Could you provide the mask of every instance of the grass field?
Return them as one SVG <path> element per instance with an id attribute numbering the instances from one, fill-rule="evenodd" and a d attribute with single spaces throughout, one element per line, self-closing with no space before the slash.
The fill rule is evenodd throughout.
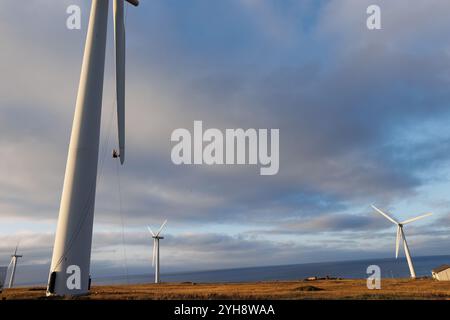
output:
<path id="1" fill-rule="evenodd" d="M 72 299 L 118 299 L 122 300 L 133 299 L 356 299 L 360 300 L 375 299 L 450 299 L 450 282 L 440 282 L 429 279 L 410 280 L 406 279 L 384 279 L 380 290 L 367 290 L 366 280 L 335 280 L 262 282 L 248 283 L 207 284 L 193 283 L 172 283 L 132 285 L 94 286 L 89 295 Z M 0 295 L 0 299 L 48 299 L 45 295 L 45 288 L 39 287 L 29 288 L 5 289 Z"/>

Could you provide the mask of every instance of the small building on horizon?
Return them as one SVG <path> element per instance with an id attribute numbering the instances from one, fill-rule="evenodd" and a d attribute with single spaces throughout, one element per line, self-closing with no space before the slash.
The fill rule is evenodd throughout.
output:
<path id="1" fill-rule="evenodd" d="M 442 265 L 432 270 L 432 275 L 433 279 L 435 279 L 439 281 L 450 281 L 450 265 L 444 264 L 446 265 Z"/>

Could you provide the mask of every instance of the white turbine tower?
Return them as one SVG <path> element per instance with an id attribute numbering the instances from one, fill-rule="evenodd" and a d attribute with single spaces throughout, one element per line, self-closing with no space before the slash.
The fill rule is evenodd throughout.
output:
<path id="1" fill-rule="evenodd" d="M 97 172 L 104 74 L 105 56 L 109 0 L 92 0 L 92 3 L 83 61 L 66 167 L 65 175 L 48 285 L 47 290 L 47 295 L 80 295 L 88 293 L 90 281 L 89 275 Z M 131 3 L 136 7 L 140 2 L 136 0 L 113 0 L 114 10 L 116 81 L 119 153 L 114 152 L 115 157 L 119 157 L 123 165 L 125 154 L 124 147 L 125 125 L 124 115 L 125 93 L 125 37 L 124 14 L 124 1 Z"/>
<path id="2" fill-rule="evenodd" d="M 164 237 L 160 236 L 160 234 L 167 222 L 167 220 L 165 220 L 163 224 L 161 226 L 156 234 L 155 234 L 149 226 L 147 226 L 148 229 L 151 234 L 153 239 L 154 239 L 153 244 L 152 265 L 153 266 L 155 266 L 155 283 L 159 283 L 160 281 L 160 257 L 159 244 L 159 240 L 164 239 Z"/>
<path id="3" fill-rule="evenodd" d="M 16 270 L 17 262 L 18 258 L 24 257 L 22 255 L 18 255 L 17 252 L 18 248 L 18 244 L 15 249 L 14 253 L 11 257 L 11 259 L 8 269 L 11 265 L 12 267 L 9 283 L 9 288 L 11 288 L 14 286 L 14 282 Z"/>
<path id="4" fill-rule="evenodd" d="M 403 228 L 404 225 L 432 215 L 432 213 L 428 213 L 417 217 L 406 220 L 402 222 L 398 222 L 387 214 L 376 207 L 372 204 L 372 208 L 382 215 L 387 219 L 396 225 L 397 225 L 396 248 L 396 258 L 398 258 L 399 249 L 401 240 L 403 241 L 403 245 L 409 268 L 412 279 L 416 278 L 416 276 L 412 260 L 407 242 Z"/>

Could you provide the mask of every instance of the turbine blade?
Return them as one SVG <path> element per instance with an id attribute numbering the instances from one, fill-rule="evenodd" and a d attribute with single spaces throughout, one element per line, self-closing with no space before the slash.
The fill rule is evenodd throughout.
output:
<path id="1" fill-rule="evenodd" d="M 12 258 L 8 266 L 7 270 L 10 268 L 13 263 L 14 258 Z"/>
<path id="2" fill-rule="evenodd" d="M 114 0 L 114 6 L 113 4 L 114 14 L 115 44 L 115 53 L 116 75 L 116 87 L 117 109 L 118 132 L 119 150 L 120 161 L 123 165 L 125 157 L 125 58 L 126 44 L 125 35 L 124 12 L 124 0 Z"/>
<path id="3" fill-rule="evenodd" d="M 160 236 L 159 235 L 163 229 L 166 224 L 168 220 L 166 219 L 161 226 L 156 235 L 156 236 Z"/>
<path id="4" fill-rule="evenodd" d="M 432 215 L 432 213 L 428 213 L 411 219 L 406 220 L 400 223 L 403 224 L 407 224 L 418 220 Z"/>
<path id="5" fill-rule="evenodd" d="M 14 255 L 18 254 L 17 253 L 20 242 L 20 239 L 17 243 L 15 248 Z"/>
<path id="6" fill-rule="evenodd" d="M 371 205 L 374 210 L 375 210 L 389 220 L 393 223 L 397 225 L 398 225 L 398 222 L 396 221 L 387 214 L 382 211 L 373 205 Z"/>
<path id="7" fill-rule="evenodd" d="M 147 227 L 149 231 L 152 235 L 152 236 L 156 236 L 150 227 L 151 226 L 147 226 Z"/>
<path id="8" fill-rule="evenodd" d="M 152 260 L 152 266 L 156 265 L 155 264 L 156 254 L 156 239 L 154 239 L 153 249 Z"/>
<path id="9" fill-rule="evenodd" d="M 400 226 L 398 226 L 397 229 L 396 246 L 396 259 L 398 258 L 400 242 L 401 240 L 401 233 Z"/>
<path id="10" fill-rule="evenodd" d="M 135 6 L 138 6 L 139 5 L 139 1 L 137 0 L 126 0 L 126 1 Z"/>

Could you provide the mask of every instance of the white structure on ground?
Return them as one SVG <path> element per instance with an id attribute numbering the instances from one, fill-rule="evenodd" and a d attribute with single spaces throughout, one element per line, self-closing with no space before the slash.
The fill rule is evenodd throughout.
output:
<path id="1" fill-rule="evenodd" d="M 9 288 L 12 288 L 14 285 L 15 276 L 16 272 L 17 263 L 18 259 L 23 257 L 22 255 L 18 255 L 17 252 L 18 248 L 18 244 L 15 249 L 14 253 L 11 257 L 11 259 L 10 263 L 8 267 L 12 267 L 11 272 L 9 284 Z"/>
<path id="2" fill-rule="evenodd" d="M 147 227 L 152 236 L 153 240 L 154 238 L 153 244 L 152 265 L 153 266 L 155 266 L 155 283 L 160 283 L 160 250 L 159 241 L 165 237 L 160 236 L 160 234 L 167 222 L 167 220 L 165 220 L 163 224 L 161 226 L 156 234 L 155 234 L 149 226 Z"/>
<path id="3" fill-rule="evenodd" d="M 403 227 L 407 224 L 432 215 L 432 213 L 428 213 L 417 217 L 406 220 L 402 222 L 398 222 L 386 213 L 382 211 L 373 205 L 372 204 L 372 208 L 382 215 L 397 226 L 396 249 L 396 258 L 398 258 L 399 249 L 400 247 L 400 243 L 403 242 L 403 246 L 410 271 L 411 278 L 416 278 L 416 274 L 414 268 L 411 256 L 404 232 Z"/>
<path id="4" fill-rule="evenodd" d="M 450 265 L 443 265 L 441 266 L 436 268 L 432 270 L 432 275 L 433 279 L 435 279 L 439 281 L 450 281 Z"/>
<path id="5" fill-rule="evenodd" d="M 57 227 L 47 289 L 47 295 L 71 296 L 87 294 L 90 286 L 90 265 L 96 186 L 103 88 L 106 44 L 108 21 L 109 0 L 92 0 L 90 16 L 74 118 L 73 122 Z M 119 151 L 114 153 L 114 157 L 120 157 L 120 163 L 124 163 L 125 113 L 125 36 L 124 11 L 125 1 L 134 5 L 138 5 L 138 0 L 113 0 L 115 41 L 116 87 Z"/>

